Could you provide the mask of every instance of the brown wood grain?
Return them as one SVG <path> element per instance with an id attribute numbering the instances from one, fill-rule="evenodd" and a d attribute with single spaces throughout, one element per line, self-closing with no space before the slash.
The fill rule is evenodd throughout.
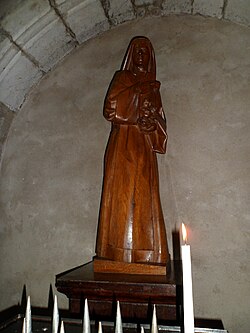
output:
<path id="1" fill-rule="evenodd" d="M 145 264 L 145 273 L 150 274 L 149 264 L 166 264 L 170 259 L 164 220 L 160 199 L 159 188 L 159 178 L 156 153 L 165 153 L 167 140 L 166 123 L 160 95 L 160 82 L 156 80 L 156 67 L 154 51 L 151 43 L 146 37 L 137 37 L 131 41 L 121 70 L 115 73 L 107 94 L 104 105 L 104 117 L 111 122 L 111 131 L 105 155 L 103 188 L 101 202 L 96 247 L 96 254 L 98 258 L 119 262 Z M 118 265 L 98 265 L 99 269 L 112 269 L 117 269 Z M 133 265 L 126 268 L 133 270 Z M 164 269 L 159 268 L 162 273 Z"/>

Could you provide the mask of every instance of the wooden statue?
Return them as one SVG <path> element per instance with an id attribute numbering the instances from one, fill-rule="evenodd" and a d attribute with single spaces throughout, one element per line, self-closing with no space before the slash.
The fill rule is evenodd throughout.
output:
<path id="1" fill-rule="evenodd" d="M 160 82 L 156 80 L 156 68 L 154 51 L 150 41 L 144 37 L 135 37 L 131 42 L 127 51 L 121 70 L 115 73 L 106 97 L 104 108 L 104 117 L 111 122 L 112 126 L 105 156 L 103 189 L 101 203 L 96 248 L 96 257 L 116 262 L 165 265 L 169 260 L 169 255 L 164 221 L 159 194 L 159 180 L 156 153 L 165 153 L 167 140 L 166 123 L 159 90 Z"/>

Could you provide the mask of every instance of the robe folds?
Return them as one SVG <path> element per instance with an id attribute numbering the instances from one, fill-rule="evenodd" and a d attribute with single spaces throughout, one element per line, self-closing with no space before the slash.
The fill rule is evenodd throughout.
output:
<path id="1" fill-rule="evenodd" d="M 155 81 L 154 88 L 142 92 L 139 85 L 151 80 L 145 75 L 143 82 L 138 80 L 130 71 L 122 70 L 116 72 L 106 97 L 104 108 L 104 115 L 112 124 L 111 131 L 105 154 L 103 187 L 100 210 L 96 247 L 96 253 L 98 257 L 123 262 L 165 264 L 169 259 L 166 233 L 159 193 L 159 179 L 156 152 L 165 153 L 167 137 L 166 130 L 166 124 L 159 91 L 159 82 Z M 157 128 L 151 133 L 143 131 L 139 124 L 142 115 L 144 102 L 150 102 L 154 109 L 154 122 Z"/>

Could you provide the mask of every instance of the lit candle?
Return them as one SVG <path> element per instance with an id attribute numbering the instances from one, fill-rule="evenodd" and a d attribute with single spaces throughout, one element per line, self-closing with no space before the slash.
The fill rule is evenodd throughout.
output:
<path id="1" fill-rule="evenodd" d="M 184 224 L 182 222 L 182 230 L 183 240 L 185 244 L 181 246 L 182 259 L 183 281 L 183 296 L 184 318 L 184 332 L 187 333 L 194 333 L 194 317 L 193 302 L 192 279 L 191 262 L 191 258 L 190 245 L 186 245 L 187 239 L 187 232 Z"/>

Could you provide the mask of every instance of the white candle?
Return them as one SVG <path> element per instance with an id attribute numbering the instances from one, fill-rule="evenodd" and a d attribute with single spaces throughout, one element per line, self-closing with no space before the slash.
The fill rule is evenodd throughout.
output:
<path id="1" fill-rule="evenodd" d="M 88 302 L 86 298 L 85 300 L 84 312 L 83 325 L 83 333 L 91 333 L 90 322 L 89 311 L 88 306 Z"/>
<path id="2" fill-rule="evenodd" d="M 32 331 L 32 326 L 31 309 L 30 296 L 28 296 L 26 309 L 25 318 L 25 332 L 27 333 L 31 333 Z"/>
<path id="3" fill-rule="evenodd" d="M 55 294 L 54 299 L 54 306 L 53 311 L 52 328 L 52 333 L 58 333 L 59 325 L 59 314 L 57 302 L 57 297 Z"/>
<path id="4" fill-rule="evenodd" d="M 98 333 L 102 333 L 102 325 L 100 321 L 99 322 L 98 329 Z"/>
<path id="5" fill-rule="evenodd" d="M 156 314 L 156 307 L 154 304 L 153 309 L 152 323 L 151 328 L 151 333 L 158 333 L 157 317 Z"/>
<path id="6" fill-rule="evenodd" d="M 26 322 L 25 316 L 23 320 L 22 333 L 26 333 L 26 329 L 25 320 Z"/>
<path id="7" fill-rule="evenodd" d="M 60 333 L 65 333 L 64 324 L 64 323 L 65 322 L 61 321 Z"/>
<path id="8" fill-rule="evenodd" d="M 123 332 L 122 321 L 120 308 L 120 304 L 118 300 L 117 302 L 117 309 L 116 318 L 115 333 L 121 333 Z"/>
<path id="9" fill-rule="evenodd" d="M 185 244 L 181 246 L 182 259 L 183 281 L 183 295 L 184 317 L 184 332 L 187 333 L 194 333 L 194 317 L 193 302 L 192 279 L 191 260 L 191 256 L 190 245 L 186 245 L 187 238 L 187 234 L 186 229 L 184 224 L 182 222 L 182 233 Z"/>

